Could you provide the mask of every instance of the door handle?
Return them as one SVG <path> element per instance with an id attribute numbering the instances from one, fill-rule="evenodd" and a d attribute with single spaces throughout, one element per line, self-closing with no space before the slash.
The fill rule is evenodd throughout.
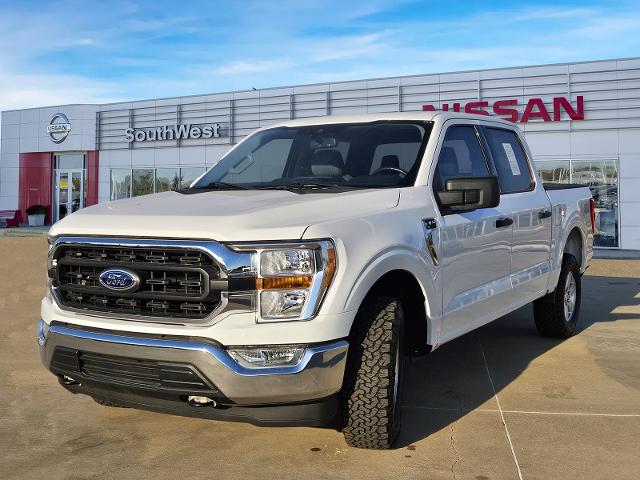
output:
<path id="1" fill-rule="evenodd" d="M 551 210 L 543 210 L 539 212 L 539 219 L 543 219 L 548 218 L 552 216 L 552 214 Z"/>
<path id="2" fill-rule="evenodd" d="M 501 228 L 505 227 L 510 226 L 513 224 L 513 219 L 511 218 L 502 218 L 497 220 L 496 221 L 496 228 Z"/>

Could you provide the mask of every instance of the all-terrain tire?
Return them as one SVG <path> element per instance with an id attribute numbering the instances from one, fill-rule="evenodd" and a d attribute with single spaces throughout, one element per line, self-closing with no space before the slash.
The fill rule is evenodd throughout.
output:
<path id="1" fill-rule="evenodd" d="M 343 432 L 346 442 L 352 447 L 371 449 L 387 449 L 391 447 L 400 430 L 401 396 L 403 357 L 403 348 L 404 316 L 401 302 L 396 297 L 373 297 L 366 298 L 357 314 L 351 334 L 349 351 L 343 391 Z"/>
<path id="2" fill-rule="evenodd" d="M 534 318 L 537 329 L 541 336 L 552 338 L 566 339 L 574 334 L 579 319 L 581 298 L 581 278 L 579 265 L 574 255 L 564 254 L 561 269 L 556 289 L 542 298 L 534 301 Z M 565 298 L 570 292 L 571 279 L 567 280 L 571 274 L 575 293 L 575 300 L 572 314 L 568 316 L 565 307 Z"/>

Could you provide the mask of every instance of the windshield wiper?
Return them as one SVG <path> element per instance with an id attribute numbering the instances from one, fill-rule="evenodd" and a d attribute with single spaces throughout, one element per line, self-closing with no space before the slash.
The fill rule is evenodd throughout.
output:
<path id="1" fill-rule="evenodd" d="M 213 181 L 201 186 L 196 186 L 192 188 L 199 189 L 211 189 L 226 190 L 224 189 L 231 190 L 246 190 L 250 188 L 243 185 L 227 183 L 225 182 Z"/>
<path id="2" fill-rule="evenodd" d="M 293 182 L 293 183 L 274 185 L 267 186 L 261 187 L 255 187 L 260 189 L 279 190 L 316 190 L 320 189 L 341 188 L 343 185 L 335 184 L 328 184 L 308 182 Z"/>

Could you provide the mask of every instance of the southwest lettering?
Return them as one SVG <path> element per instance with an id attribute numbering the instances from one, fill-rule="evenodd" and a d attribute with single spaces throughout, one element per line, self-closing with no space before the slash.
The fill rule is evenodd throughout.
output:
<path id="1" fill-rule="evenodd" d="M 213 136 L 213 127 L 209 126 L 206 126 L 202 128 L 202 138 L 207 139 L 212 138 Z"/>
<path id="2" fill-rule="evenodd" d="M 190 129 L 190 125 L 178 125 L 174 128 L 176 128 L 176 139 L 181 139 L 188 138 L 188 136 Z"/>
<path id="3" fill-rule="evenodd" d="M 158 141 L 188 139 L 202 139 L 217 138 L 221 136 L 220 131 L 221 127 L 219 123 L 202 126 L 187 124 L 162 126 L 151 129 L 135 129 L 131 127 L 124 130 L 126 142 Z"/>
<path id="4" fill-rule="evenodd" d="M 175 130 L 174 130 L 167 126 L 163 127 L 163 134 L 162 139 L 165 140 L 174 140 L 175 138 Z"/>

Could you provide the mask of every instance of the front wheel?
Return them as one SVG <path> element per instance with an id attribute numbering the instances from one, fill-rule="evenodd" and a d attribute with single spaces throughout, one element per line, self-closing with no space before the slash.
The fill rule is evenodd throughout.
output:
<path id="1" fill-rule="evenodd" d="M 565 339 L 573 335 L 579 319 L 581 296 L 581 276 L 578 262 L 573 255 L 565 254 L 563 260 L 557 286 L 555 290 L 544 297 L 534 302 L 534 319 L 539 334 L 546 337 Z"/>
<path id="2" fill-rule="evenodd" d="M 347 367 L 343 392 L 343 432 L 346 442 L 352 447 L 372 449 L 389 449 L 400 431 L 403 358 L 403 346 L 404 316 L 400 300 L 392 297 L 372 297 L 365 300 L 357 315 L 351 337 Z"/>

